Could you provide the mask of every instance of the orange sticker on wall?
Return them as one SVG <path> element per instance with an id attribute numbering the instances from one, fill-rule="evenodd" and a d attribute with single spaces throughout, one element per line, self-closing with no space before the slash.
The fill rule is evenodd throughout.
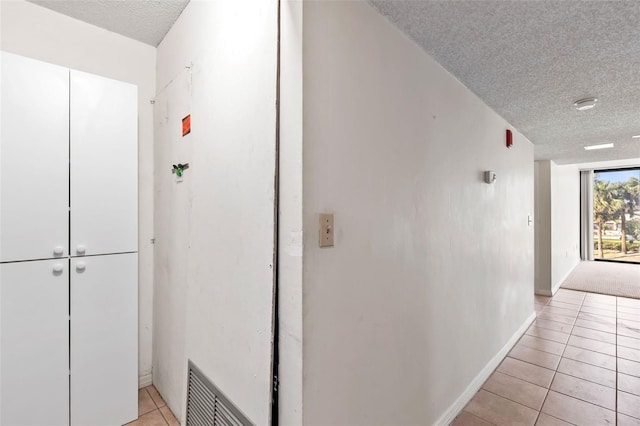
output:
<path id="1" fill-rule="evenodd" d="M 191 130 L 190 115 L 188 115 L 182 119 L 182 135 L 183 137 L 190 133 Z"/>

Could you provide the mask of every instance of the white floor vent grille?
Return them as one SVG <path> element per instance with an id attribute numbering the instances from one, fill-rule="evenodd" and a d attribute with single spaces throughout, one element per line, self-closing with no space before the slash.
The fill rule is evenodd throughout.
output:
<path id="1" fill-rule="evenodd" d="M 254 426 L 242 412 L 229 401 L 215 385 L 190 361 L 189 362 L 186 419 L 186 426 Z"/>

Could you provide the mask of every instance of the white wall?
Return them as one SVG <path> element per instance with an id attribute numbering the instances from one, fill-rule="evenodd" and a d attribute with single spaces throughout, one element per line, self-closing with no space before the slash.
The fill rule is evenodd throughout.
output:
<path id="1" fill-rule="evenodd" d="M 535 223 L 535 294 L 548 295 L 552 295 L 551 271 L 552 267 L 552 228 L 551 205 L 551 163 L 548 159 L 544 161 L 535 161 L 534 168 Z"/>
<path id="2" fill-rule="evenodd" d="M 572 165 L 559 166 L 551 161 L 551 228 L 552 232 L 551 239 L 551 275 L 552 291 L 554 294 L 565 279 L 580 261 L 580 178 L 579 169 Z"/>
<path id="3" fill-rule="evenodd" d="M 154 308 L 154 383 L 178 418 L 184 418 L 185 387 L 187 359 L 191 359 L 254 423 L 261 425 L 270 423 L 271 381 L 274 260 L 274 210 L 277 2 L 213 2 L 192 0 L 157 49 L 157 90 L 155 118 L 155 212 L 156 246 Z M 181 184 L 170 172 L 171 164 L 190 163 Z M 182 138 L 180 132 L 180 120 L 189 113 L 192 119 L 192 133 Z"/>
<path id="4" fill-rule="evenodd" d="M 303 38 L 303 2 L 295 0 L 288 0 L 281 3 L 281 58 L 280 165 L 279 264 L 279 353 L 280 357 L 279 378 L 279 424 L 295 426 L 302 424 L 302 388 L 303 384 L 302 319 L 303 221 L 302 213 L 303 167 L 303 60 L 302 56 Z"/>
<path id="5" fill-rule="evenodd" d="M 535 237 L 536 241 L 535 264 L 535 273 L 536 293 L 549 296 L 555 293 L 566 278 L 580 261 L 580 179 L 579 168 L 575 165 L 558 165 L 549 160 L 535 161 L 535 196 L 536 224 Z"/>
<path id="6" fill-rule="evenodd" d="M 491 371 L 504 350 L 532 319 L 534 282 L 534 233 L 526 218 L 533 213 L 533 146 L 516 131 L 512 149 L 505 148 L 506 122 L 365 2 L 307 2 L 304 6 L 304 177 L 303 413 L 304 425 L 397 424 L 432 424 L 450 419 Z M 318 214 L 322 211 L 335 213 L 335 248 L 318 248 Z M 484 170 L 497 171 L 497 182 L 490 186 L 483 181 Z"/>
<path id="7" fill-rule="evenodd" d="M 1 18 L 0 27 L 1 49 L 10 52 L 55 64 L 135 84 L 138 86 L 139 102 L 139 293 L 139 373 L 142 384 L 150 384 L 151 376 L 153 265 L 153 246 L 151 242 L 153 235 L 153 111 L 150 101 L 155 95 L 155 71 L 156 49 L 147 45 L 57 13 L 22 0 L 0 1 Z"/>

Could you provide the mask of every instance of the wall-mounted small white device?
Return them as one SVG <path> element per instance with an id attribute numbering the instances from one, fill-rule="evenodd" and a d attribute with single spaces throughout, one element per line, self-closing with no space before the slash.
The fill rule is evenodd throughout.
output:
<path id="1" fill-rule="evenodd" d="M 493 171 L 485 171 L 484 174 L 484 178 L 485 182 L 489 184 L 493 184 L 496 180 L 496 173 Z"/>

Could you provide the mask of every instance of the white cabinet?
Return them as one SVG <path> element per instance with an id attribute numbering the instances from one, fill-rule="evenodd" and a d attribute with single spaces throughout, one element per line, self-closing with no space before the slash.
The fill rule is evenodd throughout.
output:
<path id="1" fill-rule="evenodd" d="M 137 90 L 136 86 L 72 70 L 71 75 L 70 131 L 71 149 L 70 178 L 71 192 L 71 256 L 116 253 L 137 251 L 137 163 Z"/>
<path id="2" fill-rule="evenodd" d="M 68 285 L 69 281 L 69 259 L 20 262 L 0 264 L 0 377 L 0 424 L 8 426 L 59 426 L 68 425 L 69 419 L 69 303 Z"/>
<path id="3" fill-rule="evenodd" d="M 2 52 L 1 99 L 2 126 L 0 144 L 0 317 L 1 321 L 0 372 L 0 426 L 116 426 L 137 419 L 137 293 L 137 90 L 135 86 Z"/>
<path id="4" fill-rule="evenodd" d="M 69 122 L 69 70 L 64 68 L 2 52 L 1 71 L 0 193 L 0 262 L 34 259 L 44 259 L 68 255 Z"/>
<path id="5" fill-rule="evenodd" d="M 71 259 L 71 425 L 111 426 L 124 424 L 137 417 L 137 329 L 130 326 L 137 322 L 137 253 L 102 256 L 94 256 Z"/>

